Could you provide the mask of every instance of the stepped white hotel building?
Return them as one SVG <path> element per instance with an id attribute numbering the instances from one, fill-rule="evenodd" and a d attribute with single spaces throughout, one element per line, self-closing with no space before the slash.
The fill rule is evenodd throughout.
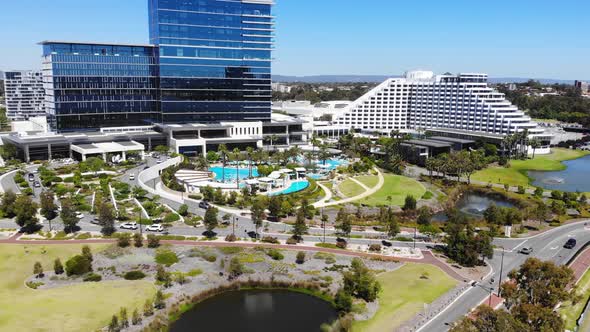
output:
<path id="1" fill-rule="evenodd" d="M 504 95 L 489 87 L 487 83 L 487 74 L 467 73 L 456 75 L 435 75 L 429 71 L 410 71 L 401 78 L 390 78 L 351 104 L 335 117 L 335 124 L 359 130 L 369 130 L 388 133 L 395 129 L 404 132 L 431 129 L 451 129 L 459 133 L 463 131 L 483 134 L 506 135 L 527 130 L 530 138 L 536 137 L 541 143 L 542 147 L 537 149 L 536 154 L 549 153 L 550 135 L 543 134 L 544 131 L 523 112 L 506 100 Z"/>

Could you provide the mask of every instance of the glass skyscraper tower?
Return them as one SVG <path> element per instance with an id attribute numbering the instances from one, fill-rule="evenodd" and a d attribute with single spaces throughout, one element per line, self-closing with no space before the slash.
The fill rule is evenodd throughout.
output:
<path id="1" fill-rule="evenodd" d="M 271 51 L 273 43 L 274 20 L 271 14 L 272 0 L 149 0 L 150 34 L 150 41 L 158 50 L 161 107 L 163 123 L 201 123 L 225 121 L 270 121 L 271 113 Z"/>

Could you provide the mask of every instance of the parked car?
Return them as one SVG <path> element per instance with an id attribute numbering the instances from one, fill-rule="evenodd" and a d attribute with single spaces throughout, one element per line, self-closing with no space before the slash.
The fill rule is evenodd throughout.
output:
<path id="1" fill-rule="evenodd" d="M 76 216 L 79 220 L 80 219 L 84 218 L 84 214 L 80 212 L 76 212 Z"/>
<path id="2" fill-rule="evenodd" d="M 565 243 L 564 248 L 568 249 L 572 249 L 576 246 L 577 242 L 575 239 L 571 238 Z"/>
<path id="3" fill-rule="evenodd" d="M 160 160 L 159 158 L 156 162 L 158 163 L 156 164 L 161 164 L 162 162 L 161 158 Z"/>
<path id="4" fill-rule="evenodd" d="M 530 255 L 533 251 L 533 248 L 529 247 L 524 247 L 526 248 L 521 248 L 519 251 L 519 253 L 526 255 Z"/>
<path id="5" fill-rule="evenodd" d="M 129 178 L 130 181 L 134 181 L 135 179 L 135 174 L 131 174 L 130 173 Z"/>
<path id="6" fill-rule="evenodd" d="M 160 224 L 152 224 L 146 228 L 147 231 L 156 232 L 162 232 L 164 231 L 164 227 Z"/>
<path id="7" fill-rule="evenodd" d="M 34 174 L 30 173 L 29 172 L 28 177 L 29 182 L 31 182 L 35 180 Z"/>
<path id="8" fill-rule="evenodd" d="M 135 230 L 139 227 L 138 226 L 136 222 L 128 222 L 120 225 L 121 230 L 122 229 Z"/>
<path id="9" fill-rule="evenodd" d="M 388 241 L 384 240 L 381 242 L 383 246 L 390 247 L 392 246 L 392 243 Z"/>
<path id="10" fill-rule="evenodd" d="M 204 209 L 209 209 L 210 205 L 209 203 L 205 201 L 201 201 L 199 204 L 199 208 Z"/>
<path id="11" fill-rule="evenodd" d="M 90 223 L 97 225 L 100 225 L 100 220 L 97 218 L 95 218 L 91 220 Z"/>
<path id="12" fill-rule="evenodd" d="M 36 188 L 40 188 L 41 186 L 40 182 L 39 181 L 35 181 L 34 183 L 34 187 Z"/>

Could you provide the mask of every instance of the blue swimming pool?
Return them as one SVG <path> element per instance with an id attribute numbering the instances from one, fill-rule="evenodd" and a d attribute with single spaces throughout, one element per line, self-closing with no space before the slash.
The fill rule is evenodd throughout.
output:
<path id="1" fill-rule="evenodd" d="M 208 171 L 215 173 L 215 179 L 220 182 L 223 178 L 225 172 L 225 182 L 234 182 L 236 179 L 236 167 L 226 167 L 224 172 L 222 167 L 218 166 L 219 167 L 211 167 Z M 240 180 L 246 180 L 249 176 L 249 168 L 241 168 L 237 171 Z M 253 167 L 252 170 L 252 177 L 258 177 L 259 175 L 257 169 Z"/>
<path id="2" fill-rule="evenodd" d="M 306 176 L 314 180 L 321 180 L 326 178 L 327 176 L 328 175 L 320 174 L 312 174 L 308 173 Z"/>
<path id="3" fill-rule="evenodd" d="M 287 188 L 279 192 L 277 192 L 270 194 L 270 196 L 285 195 L 298 192 L 303 190 L 309 187 L 310 183 L 306 180 L 302 180 L 304 181 L 300 181 L 292 182 L 290 186 Z"/>

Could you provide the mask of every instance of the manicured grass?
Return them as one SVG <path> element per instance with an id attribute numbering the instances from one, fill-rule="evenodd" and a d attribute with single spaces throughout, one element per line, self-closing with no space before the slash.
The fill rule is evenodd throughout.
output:
<path id="1" fill-rule="evenodd" d="M 407 177 L 391 174 L 384 174 L 384 179 L 385 181 L 383 187 L 374 194 L 360 201 L 361 203 L 374 206 L 381 205 L 389 205 L 391 204 L 399 206 L 403 205 L 407 195 L 413 195 L 416 199 L 420 199 L 425 194 L 426 190 L 423 185 L 413 179 Z M 387 199 L 391 196 L 391 202 Z"/>
<path id="2" fill-rule="evenodd" d="M 49 246 L 35 245 L 0 245 L 0 309 L 0 331 L 95 331 L 107 325 L 112 315 L 125 306 L 130 313 L 136 308 L 141 308 L 146 299 L 154 296 L 155 290 L 154 285 L 146 281 L 109 281 L 86 283 L 64 287 L 45 290 L 41 289 L 33 290 L 26 287 L 23 282 L 32 274 L 33 264 L 37 261 L 41 262 L 45 270 L 51 270 L 53 266 L 53 260 L 58 257 L 64 262 L 70 257 L 81 252 L 81 245 L 53 245 Z M 97 252 L 103 246 L 91 246 L 93 252 Z"/>
<path id="3" fill-rule="evenodd" d="M 338 187 L 340 191 L 343 194 L 347 197 L 353 197 L 362 194 L 366 190 L 363 188 L 357 183 L 349 179 L 348 179 L 344 181 L 338 186 Z"/>
<path id="4" fill-rule="evenodd" d="M 578 294 L 582 295 L 582 299 L 575 306 L 569 301 L 563 303 L 559 310 L 562 318 L 563 318 L 565 323 L 565 327 L 567 330 L 574 331 L 576 327 L 576 322 L 582 313 L 582 311 L 586 302 L 590 296 L 590 270 L 587 270 L 578 283 Z M 580 331 L 586 331 L 585 329 Z"/>
<path id="5" fill-rule="evenodd" d="M 529 179 L 526 172 L 530 170 L 543 171 L 558 171 L 563 170 L 567 167 L 561 161 L 576 159 L 586 155 L 590 152 L 557 148 L 553 148 L 551 154 L 547 155 L 537 155 L 535 159 L 523 160 L 516 160 L 510 161 L 510 168 L 500 167 L 491 167 L 478 172 L 472 176 L 472 180 L 488 183 L 508 184 L 514 186 L 529 186 Z"/>
<path id="6" fill-rule="evenodd" d="M 368 187 L 371 188 L 375 187 L 378 183 L 379 179 L 378 176 L 358 176 L 360 177 L 355 177 L 355 179 L 364 184 Z"/>
<path id="7" fill-rule="evenodd" d="M 419 312 L 424 310 L 424 304 L 432 302 L 456 286 L 457 282 L 435 266 L 422 264 L 407 264 L 397 270 L 381 274 L 378 279 L 383 289 L 379 295 L 379 301 L 380 305 L 378 310 L 374 317 L 367 321 L 355 321 L 353 325 L 353 331 L 372 332 L 393 331 L 405 321 L 411 318 Z M 426 273 L 428 274 L 428 279 L 422 279 L 421 276 Z"/>

